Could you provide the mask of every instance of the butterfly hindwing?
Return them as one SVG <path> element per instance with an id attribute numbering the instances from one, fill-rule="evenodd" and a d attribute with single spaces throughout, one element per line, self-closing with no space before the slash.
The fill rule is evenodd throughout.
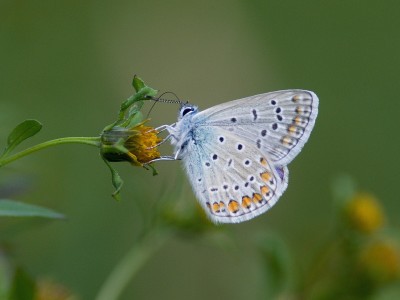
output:
<path id="1" fill-rule="evenodd" d="M 271 208 L 286 189 L 288 172 L 286 167 L 277 169 L 271 164 L 262 152 L 247 139 L 242 139 L 224 128 L 214 130 L 209 139 L 205 141 L 191 144 L 188 152 L 183 160 L 194 190 L 202 206 L 213 222 L 220 223 L 236 223 L 251 219 Z M 198 127 L 195 135 L 201 135 L 208 131 L 208 127 Z"/>

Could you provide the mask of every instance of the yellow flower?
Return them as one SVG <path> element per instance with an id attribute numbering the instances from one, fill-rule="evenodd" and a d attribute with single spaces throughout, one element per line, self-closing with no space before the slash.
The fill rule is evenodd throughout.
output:
<path id="1" fill-rule="evenodd" d="M 121 161 L 128 161 L 137 166 L 140 166 L 153 160 L 160 157 L 160 155 L 157 146 L 161 139 L 157 136 L 158 132 L 153 127 L 145 126 L 143 121 L 131 128 L 115 127 L 110 130 L 103 132 L 102 137 L 102 146 L 101 155 L 107 160 L 112 162 Z"/>
<path id="2" fill-rule="evenodd" d="M 367 246 L 361 253 L 360 262 L 361 268 L 369 278 L 378 283 L 382 283 L 391 281 L 400 278 L 400 250 L 397 244 L 396 244 L 391 240 L 382 240 L 380 241 L 376 241 Z"/>
<path id="3" fill-rule="evenodd" d="M 376 199 L 372 195 L 365 193 L 359 193 L 352 198 L 347 204 L 345 208 L 346 217 L 349 222 L 351 227 L 356 230 L 360 232 L 369 234 L 377 230 L 382 227 L 385 221 L 384 215 L 380 205 Z"/>
<path id="4" fill-rule="evenodd" d="M 157 133 L 154 128 L 141 124 L 138 126 L 134 127 L 131 131 L 132 134 L 125 143 L 124 146 L 128 149 L 129 153 L 128 154 L 133 161 L 140 164 L 147 163 L 152 160 L 160 157 L 160 154 L 157 148 L 157 144 L 162 140 L 157 136 Z"/>

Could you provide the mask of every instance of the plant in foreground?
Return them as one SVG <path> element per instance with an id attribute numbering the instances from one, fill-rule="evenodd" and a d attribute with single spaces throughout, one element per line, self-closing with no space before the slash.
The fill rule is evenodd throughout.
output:
<path id="1" fill-rule="evenodd" d="M 157 134 L 157 130 L 149 126 L 145 125 L 149 120 L 143 120 L 141 109 L 145 101 L 151 99 L 157 94 L 157 90 L 147 86 L 139 77 L 135 76 L 132 83 L 136 93 L 122 103 L 116 121 L 104 128 L 100 136 L 90 137 L 67 137 L 55 139 L 38 144 L 29 148 L 13 154 L 13 150 L 25 140 L 35 135 L 40 131 L 42 127 L 41 123 L 35 120 L 26 120 L 15 127 L 13 131 L 9 134 L 6 147 L 0 157 L 0 168 L 25 156 L 46 148 L 69 143 L 90 145 L 99 148 L 101 156 L 111 171 L 112 177 L 112 182 L 116 190 L 113 194 L 114 199 L 119 199 L 119 193 L 122 186 L 123 182 L 115 169 L 111 166 L 110 162 L 121 161 L 127 161 L 136 166 L 141 166 L 152 169 L 154 175 L 157 171 L 148 163 L 152 160 L 161 157 L 156 145 L 161 141 Z"/>
<path id="2" fill-rule="evenodd" d="M 110 169 L 115 190 L 113 197 L 118 200 L 123 182 L 117 171 L 112 167 L 111 162 L 127 161 L 134 166 L 139 166 L 152 170 L 155 176 L 156 170 L 149 162 L 160 157 L 160 153 L 157 147 L 161 140 L 156 129 L 148 125 L 148 120 L 143 118 L 141 111 L 144 101 L 154 98 L 157 93 L 155 89 L 149 87 L 139 78 L 135 76 L 132 83 L 136 93 L 122 103 L 116 120 L 104 128 L 99 136 L 93 137 L 65 137 L 43 142 L 14 154 L 14 149 L 25 140 L 34 136 L 41 130 L 42 126 L 37 120 L 25 120 L 14 128 L 8 137 L 6 146 L 0 157 L 0 168 L 35 152 L 54 146 L 73 143 L 90 145 L 98 148 L 102 159 Z M 221 230 L 212 226 L 204 217 L 204 213 L 194 209 L 192 214 L 187 212 L 183 214 L 178 212 L 173 206 L 167 205 L 160 199 L 156 208 L 151 215 L 143 213 L 143 230 L 134 242 L 132 247 L 111 272 L 98 292 L 96 300 L 105 300 L 117 299 L 131 279 L 141 267 L 153 254 L 172 234 L 177 233 L 187 236 L 197 236 L 207 231 L 216 232 Z M 35 300 L 53 298 L 57 295 L 61 299 L 76 299 L 67 289 L 51 281 L 35 281 L 28 273 L 11 262 L 8 248 L 0 244 L 0 299 L 30 299 Z M 42 217 L 54 219 L 63 218 L 63 215 L 46 208 L 2 198 L 1 185 L 0 188 L 0 217 Z M 171 192 L 165 192 L 164 198 L 170 198 L 172 193 L 179 198 L 180 191 L 175 190 Z M 176 185 L 172 189 L 180 189 L 180 185 Z"/>
<path id="3" fill-rule="evenodd" d="M 389 226 L 386 215 L 379 200 L 370 193 L 357 191 L 354 187 L 353 181 L 346 176 L 338 179 L 334 187 L 335 205 L 336 211 L 333 228 L 323 228 L 324 238 L 317 253 L 312 255 L 309 263 L 305 263 L 304 257 L 296 257 L 300 260 L 294 265 L 293 249 L 289 249 L 279 236 L 264 236 L 259 245 L 260 252 L 265 263 L 266 285 L 268 289 L 268 299 L 400 299 L 400 238 L 396 228 Z M 300 264 L 303 268 L 299 269 Z"/>

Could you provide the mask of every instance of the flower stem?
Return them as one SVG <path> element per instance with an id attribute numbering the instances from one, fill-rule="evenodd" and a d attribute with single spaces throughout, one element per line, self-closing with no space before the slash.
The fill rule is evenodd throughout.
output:
<path id="1" fill-rule="evenodd" d="M 43 149 L 54 146 L 64 144 L 70 143 L 81 144 L 85 144 L 100 147 L 100 137 L 63 137 L 65 138 L 60 138 L 44 142 L 31 147 L 12 155 L 0 158 L 0 167 L 10 163 L 23 157 Z"/>
<path id="2" fill-rule="evenodd" d="M 124 257 L 118 263 L 105 281 L 97 295 L 96 300 L 115 300 L 119 298 L 124 290 L 131 281 L 133 277 L 137 274 L 140 269 L 165 242 L 172 233 L 168 230 L 165 229 L 161 231 L 156 229 L 157 232 L 150 232 L 137 241 Z"/>

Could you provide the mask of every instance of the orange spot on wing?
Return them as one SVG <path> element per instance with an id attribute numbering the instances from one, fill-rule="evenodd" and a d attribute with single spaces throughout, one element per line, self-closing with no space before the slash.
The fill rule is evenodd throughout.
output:
<path id="1" fill-rule="evenodd" d="M 285 146 L 289 146 L 292 145 L 292 141 L 290 137 L 286 136 L 282 138 L 282 142 Z"/>
<path id="2" fill-rule="evenodd" d="M 220 211 L 220 205 L 216 202 L 214 202 L 212 206 L 212 209 L 215 213 L 219 213 Z"/>
<path id="3" fill-rule="evenodd" d="M 220 209 L 223 213 L 226 209 L 224 202 L 220 201 L 219 206 L 220 204 Z"/>
<path id="4" fill-rule="evenodd" d="M 243 207 L 248 209 L 249 208 L 250 208 L 252 202 L 250 197 L 246 196 L 242 197 L 242 205 Z"/>
<path id="5" fill-rule="evenodd" d="M 260 163 L 264 166 L 267 166 L 267 160 L 265 158 L 261 157 L 260 159 Z"/>
<path id="6" fill-rule="evenodd" d="M 229 205 L 228 203 L 228 208 L 231 213 L 237 213 L 239 210 L 239 203 L 235 200 L 230 200 Z"/>
<path id="7" fill-rule="evenodd" d="M 291 134 L 297 134 L 297 127 L 293 125 L 290 125 L 288 128 L 288 132 Z"/>
<path id="8" fill-rule="evenodd" d="M 262 186 L 261 189 L 261 193 L 263 196 L 267 196 L 269 194 L 270 190 L 268 186 Z"/>
<path id="9" fill-rule="evenodd" d="M 252 199 L 254 203 L 261 203 L 263 199 L 262 195 L 258 193 L 254 193 L 253 196 L 253 197 Z"/>
<path id="10" fill-rule="evenodd" d="M 300 116 L 296 116 L 293 120 L 293 122 L 297 125 L 301 125 L 303 121 L 301 117 Z"/>
<path id="11" fill-rule="evenodd" d="M 260 173 L 260 176 L 264 182 L 268 182 L 272 177 L 270 173 L 268 172 L 263 172 L 265 173 Z"/>
<path id="12" fill-rule="evenodd" d="M 292 101 L 295 102 L 297 102 L 301 100 L 303 98 L 299 95 L 296 95 L 292 97 Z"/>

